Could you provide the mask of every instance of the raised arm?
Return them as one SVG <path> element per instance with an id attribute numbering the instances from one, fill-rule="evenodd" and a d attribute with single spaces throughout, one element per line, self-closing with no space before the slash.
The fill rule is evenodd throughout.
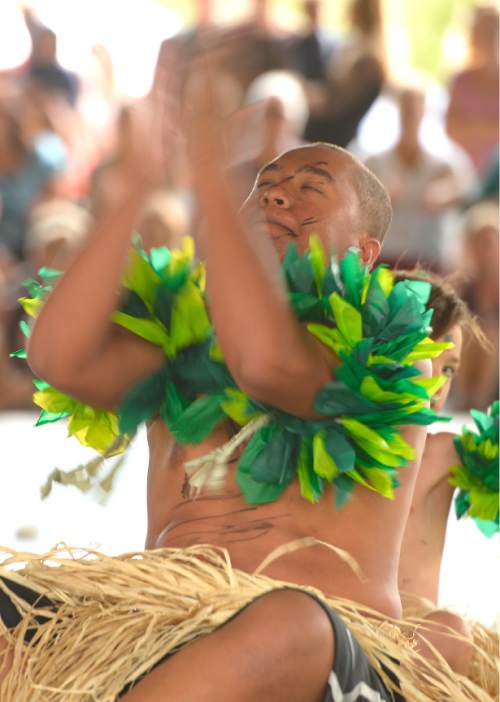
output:
<path id="1" fill-rule="evenodd" d="M 139 129 L 132 140 L 128 157 L 114 176 L 101 213 L 95 222 L 82 248 L 46 302 L 33 328 L 28 347 L 28 361 L 34 372 L 64 392 L 95 406 L 111 408 L 118 404 L 127 389 L 136 382 L 161 367 L 164 357 L 161 350 L 111 323 L 111 314 L 119 305 L 120 283 L 126 265 L 131 237 L 146 195 L 154 185 L 155 164 L 149 162 L 145 136 Z"/>
<path id="2" fill-rule="evenodd" d="M 214 325 L 228 364 L 239 386 L 255 399 L 272 404 L 299 416 L 314 416 L 313 401 L 318 390 L 331 379 L 331 368 L 335 362 L 333 355 L 307 333 L 294 317 L 280 276 L 278 256 L 263 231 L 251 239 L 236 210 L 222 167 L 222 143 L 211 113 L 210 96 L 200 94 L 203 90 L 199 88 L 192 105 L 189 134 L 190 154 L 196 189 L 205 226 L 202 247 L 207 263 L 209 298 Z"/>

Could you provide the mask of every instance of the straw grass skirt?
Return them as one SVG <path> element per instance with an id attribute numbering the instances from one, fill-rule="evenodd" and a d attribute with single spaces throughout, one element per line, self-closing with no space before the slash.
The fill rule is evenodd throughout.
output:
<path id="1" fill-rule="evenodd" d="M 37 610 L 36 614 L 49 618 L 43 625 L 33 621 L 33 611 L 26 602 L 12 598 L 23 618 L 15 630 L 0 632 L 11 644 L 14 663 L 0 690 L 1 702 L 114 702 L 125 686 L 145 674 L 168 653 L 175 652 L 196 638 L 210 633 L 258 596 L 291 585 L 259 575 L 251 575 L 232 568 L 227 551 L 206 546 L 197 546 L 184 549 L 164 549 L 109 557 L 97 552 L 77 550 L 61 546 L 45 556 L 14 552 L 7 549 L 0 550 L 0 573 L 46 596 L 57 605 L 57 611 Z M 343 617 L 367 653 L 372 664 L 380 671 L 382 662 L 400 678 L 408 702 L 491 702 L 492 698 L 471 681 L 453 674 L 444 661 L 435 666 L 419 656 L 412 647 L 411 628 L 403 623 L 384 620 L 361 613 L 354 602 L 328 597 L 312 588 L 299 588 L 317 594 Z M 26 629 L 34 626 L 37 630 L 29 645 L 23 641 Z"/>
<path id="2" fill-rule="evenodd" d="M 500 662 L 499 634 L 493 628 L 489 628 L 474 620 L 463 618 L 470 632 L 474 646 L 474 654 L 472 659 L 468 677 L 472 682 L 489 695 L 492 700 L 499 700 Z M 437 609 L 435 605 L 431 600 L 408 593 L 402 593 L 403 618 L 411 627 L 419 624 L 424 618 L 432 613 L 446 611 L 441 608 Z"/>

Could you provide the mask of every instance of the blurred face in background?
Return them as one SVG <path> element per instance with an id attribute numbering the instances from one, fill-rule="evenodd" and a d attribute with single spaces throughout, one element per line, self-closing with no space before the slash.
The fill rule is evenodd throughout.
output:
<path id="1" fill-rule="evenodd" d="M 453 381 L 459 371 L 463 340 L 462 328 L 458 325 L 455 325 L 443 336 L 435 341 L 440 342 L 452 342 L 454 347 L 445 351 L 438 357 L 432 360 L 432 364 L 433 376 L 444 376 L 447 380 L 442 387 L 434 396 L 431 401 L 432 409 L 437 412 L 441 412 L 444 407 L 452 386 Z"/>
<path id="2" fill-rule="evenodd" d="M 310 24 L 315 27 L 320 25 L 320 21 L 321 8 L 320 5 L 320 0 L 305 0 L 303 7 L 304 12 Z"/>
<path id="3" fill-rule="evenodd" d="M 350 246 L 358 244 L 361 234 L 358 230 L 359 202 L 351 180 L 351 173 L 355 165 L 349 157 L 326 147 L 314 145 L 291 150 L 274 160 L 260 171 L 253 189 L 241 209 L 242 218 L 252 236 L 269 236 L 281 260 L 284 258 L 288 245 L 293 241 L 302 254 L 306 249 L 311 235 L 318 233 L 327 251 L 333 250 L 341 257 Z"/>

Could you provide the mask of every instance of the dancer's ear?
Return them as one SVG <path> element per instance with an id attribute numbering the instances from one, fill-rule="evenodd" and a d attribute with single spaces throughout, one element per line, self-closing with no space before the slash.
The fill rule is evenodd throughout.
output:
<path id="1" fill-rule="evenodd" d="M 381 251 L 381 242 L 375 238 L 367 236 L 360 238 L 358 245 L 363 263 L 370 268 L 372 267 L 379 256 Z"/>

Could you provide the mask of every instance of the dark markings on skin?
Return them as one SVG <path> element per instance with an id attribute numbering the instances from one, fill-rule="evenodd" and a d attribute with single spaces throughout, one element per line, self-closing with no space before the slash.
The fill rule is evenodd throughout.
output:
<path id="1" fill-rule="evenodd" d="M 276 526 L 276 522 L 280 519 L 290 517 L 290 513 L 267 517 L 263 519 L 258 518 L 242 521 L 244 522 L 235 521 L 234 516 L 257 511 L 257 507 L 250 506 L 228 512 L 189 519 L 170 522 L 161 534 L 169 539 L 172 535 L 176 543 L 186 539 L 192 542 L 200 542 L 207 538 L 216 537 L 222 538 L 227 543 L 234 543 L 238 541 L 252 540 L 266 536 Z M 189 530 L 188 534 L 172 534 L 177 528 L 192 525 L 196 523 L 197 527 L 194 531 Z M 202 527 L 202 523 L 211 522 L 211 526 Z M 229 522 L 223 520 L 233 517 Z M 223 521 L 217 524 L 214 520 Z"/>
<path id="2" fill-rule="evenodd" d="M 316 165 L 307 165 L 299 169 L 296 173 L 302 173 L 304 172 L 313 174 L 323 178 L 330 182 L 333 182 L 333 178 L 329 172 L 315 164 Z"/>
<path id="3" fill-rule="evenodd" d="M 242 514 L 248 512 L 255 512 L 257 508 L 255 507 L 247 507 L 220 514 L 209 515 L 173 522 L 169 525 L 168 530 L 170 532 L 181 526 L 197 522 L 204 522 L 216 519 L 224 519 L 233 515 Z M 226 530 L 232 528 L 239 530 L 248 528 L 260 528 L 249 525 L 261 525 L 265 523 L 268 528 L 272 526 L 271 522 L 291 516 L 288 513 L 267 518 L 270 522 L 263 522 L 262 519 L 256 519 L 249 521 L 247 521 L 243 524 L 235 524 L 231 523 L 221 525 L 220 529 Z"/>
<path id="4" fill-rule="evenodd" d="M 268 535 L 272 528 L 267 529 L 263 528 L 258 531 L 258 533 L 251 536 L 240 536 L 238 533 L 238 538 L 231 538 L 231 532 L 226 533 L 222 532 L 217 529 L 204 529 L 200 531 L 190 531 L 189 534 L 183 534 L 175 539 L 176 545 L 189 545 L 195 543 L 202 543 L 207 540 L 212 541 L 214 536 L 223 537 L 225 544 L 233 544 L 250 541 L 255 541 Z M 245 533 L 243 530 L 239 533 Z M 249 531 L 255 531 L 255 529 Z M 236 534 L 239 532 L 233 532 Z"/>
<path id="5" fill-rule="evenodd" d="M 298 169 L 293 175 L 288 176 L 279 182 L 279 184 L 293 180 L 297 174 L 304 173 L 311 173 L 326 180 L 331 183 L 334 183 L 334 178 L 328 170 L 319 167 L 323 165 L 328 165 L 325 161 L 320 161 L 313 164 L 307 164 Z M 259 174 L 259 178 L 266 173 L 271 172 L 282 171 L 281 166 L 275 163 L 271 163 L 264 167 Z M 270 185 L 269 183 L 258 183 L 256 188 L 266 187 Z M 271 185 L 277 185 L 275 182 Z"/>

